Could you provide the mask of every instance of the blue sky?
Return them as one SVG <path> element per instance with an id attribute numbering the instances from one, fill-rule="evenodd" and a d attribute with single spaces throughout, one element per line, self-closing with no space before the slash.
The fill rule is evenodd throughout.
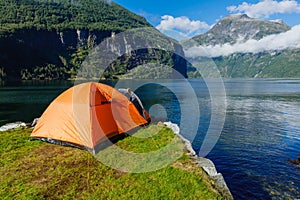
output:
<path id="1" fill-rule="evenodd" d="M 133 12 L 143 16 L 154 26 L 158 28 L 162 32 L 178 40 L 184 39 L 199 34 L 206 32 L 214 24 L 221 18 L 229 14 L 245 13 L 252 17 L 269 20 L 276 19 L 281 19 L 289 25 L 294 26 L 300 24 L 300 0 L 234 0 L 236 1 L 228 0 L 184 0 L 186 1 L 178 0 L 112 0 L 115 2 Z"/>

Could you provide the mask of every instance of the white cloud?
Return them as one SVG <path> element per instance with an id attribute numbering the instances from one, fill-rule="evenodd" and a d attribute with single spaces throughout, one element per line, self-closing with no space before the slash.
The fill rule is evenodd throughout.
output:
<path id="1" fill-rule="evenodd" d="M 178 17 L 174 17 L 169 15 L 165 15 L 160 18 L 162 19 L 160 23 L 156 28 L 162 32 L 171 36 L 173 38 L 176 34 L 176 37 L 182 37 L 179 39 L 182 39 L 194 36 L 202 33 L 208 30 L 211 27 L 205 22 L 204 22 L 197 20 L 190 20 L 188 17 L 184 16 Z"/>
<path id="2" fill-rule="evenodd" d="M 209 57 L 227 56 L 236 53 L 257 53 L 261 52 L 268 51 L 282 50 L 290 48 L 291 49 L 300 48 L 300 25 L 296 25 L 290 30 L 286 32 L 278 34 L 270 35 L 258 40 L 251 39 L 245 42 L 241 43 L 237 43 L 232 45 L 228 43 L 223 45 L 194 46 L 186 50 L 185 53 L 187 57 L 191 57 L 193 58 L 202 56 Z"/>
<path id="3" fill-rule="evenodd" d="M 232 13 L 244 13 L 251 17 L 258 18 L 262 17 L 267 18 L 273 14 L 300 13 L 300 5 L 297 1 L 293 0 L 285 0 L 281 1 L 271 0 L 263 0 L 256 4 L 250 4 L 246 2 L 244 2 L 240 5 L 236 6 L 231 6 L 227 7 L 227 10 Z"/>

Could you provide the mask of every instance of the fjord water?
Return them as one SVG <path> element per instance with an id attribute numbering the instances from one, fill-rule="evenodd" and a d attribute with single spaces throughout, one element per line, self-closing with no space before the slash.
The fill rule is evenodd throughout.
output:
<path id="1" fill-rule="evenodd" d="M 300 80 L 253 80 L 230 80 L 225 82 L 227 93 L 227 111 L 226 120 L 220 140 L 213 150 L 208 156 L 216 163 L 217 167 L 223 174 L 232 192 L 237 199 L 267 199 L 272 198 L 279 199 L 300 198 L 300 167 L 287 162 L 288 158 L 296 159 L 300 151 Z"/>
<path id="2" fill-rule="evenodd" d="M 300 152 L 300 79 L 226 79 L 224 83 L 226 91 L 226 101 L 227 105 L 225 122 L 222 133 L 217 143 L 207 157 L 214 161 L 218 170 L 222 173 L 235 199 L 294 199 L 300 197 L 300 167 L 287 162 L 288 158 L 295 159 Z M 40 115 L 50 102 L 61 92 L 73 84 L 69 82 L 26 82 L 19 84 L 5 84 L 0 87 L 0 125 L 19 120 L 29 122 Z M 167 119 L 187 127 L 182 130 L 182 134 L 189 138 L 189 120 L 181 120 L 181 108 L 189 105 L 191 97 L 186 95 L 184 81 L 177 80 L 154 84 L 148 84 L 136 90 L 146 108 L 153 110 L 158 117 Z M 210 96 L 205 83 L 202 79 L 191 79 L 189 81 L 197 96 L 200 108 L 200 120 L 197 135 L 192 141 L 195 150 L 199 151 L 211 120 L 211 112 L 213 108 L 210 103 Z M 123 87 L 132 86 L 132 81 L 125 82 Z M 194 112 L 190 112 L 191 119 L 197 118 Z M 163 112 L 158 112 L 159 108 Z"/>
<path id="3" fill-rule="evenodd" d="M 227 105 L 225 122 L 222 133 L 217 143 L 211 152 L 207 155 L 216 165 L 218 171 L 222 173 L 235 199 L 291 199 L 300 198 L 300 167 L 288 162 L 288 158 L 297 159 L 297 155 L 300 154 L 300 79 L 287 80 L 279 79 L 226 79 L 224 83 L 226 91 L 226 101 Z M 193 146 L 196 151 L 199 151 L 208 128 L 211 121 L 211 112 L 213 108 L 210 104 L 210 95 L 203 80 L 195 80 L 189 80 L 197 95 L 201 112 L 198 132 L 196 137 L 192 141 Z M 167 110 L 169 119 L 177 123 L 190 123 L 182 121 L 178 116 L 180 109 L 179 103 L 176 104 L 176 97 L 167 92 L 167 90 L 162 87 L 158 95 L 151 95 L 150 91 L 148 98 L 153 100 L 153 97 L 160 98 L 164 106 Z M 168 87 L 176 87 L 178 92 L 177 97 L 184 98 L 183 102 L 188 105 L 191 97 L 183 95 L 185 91 L 180 89 L 180 83 L 170 83 Z M 189 130 L 185 129 L 182 134 L 189 138 Z M 191 120 L 194 112 L 190 111 Z M 147 93 L 142 95 L 147 97 Z M 169 99 L 174 99 L 170 103 Z"/>
<path id="4" fill-rule="evenodd" d="M 19 121 L 28 122 L 28 123 L 33 121 L 33 119 L 40 116 L 50 103 L 53 100 L 62 92 L 66 89 L 73 85 L 71 82 L 63 81 L 26 81 L 24 82 L 12 82 L 8 83 L 4 82 L 0 85 L 0 125 L 2 125 L 11 122 Z"/>

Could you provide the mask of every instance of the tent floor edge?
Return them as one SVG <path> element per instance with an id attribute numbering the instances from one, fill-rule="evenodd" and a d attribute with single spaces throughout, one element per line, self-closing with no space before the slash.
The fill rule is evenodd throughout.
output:
<path id="1" fill-rule="evenodd" d="M 52 144 L 57 145 L 69 147 L 75 148 L 83 150 L 84 150 L 88 149 L 84 146 L 77 144 L 64 141 L 54 139 L 50 138 L 40 137 L 30 137 L 29 141 L 30 140 L 38 140 Z"/>

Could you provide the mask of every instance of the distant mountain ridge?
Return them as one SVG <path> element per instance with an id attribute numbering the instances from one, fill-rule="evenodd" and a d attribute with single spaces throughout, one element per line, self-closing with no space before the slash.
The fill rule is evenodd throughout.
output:
<path id="1" fill-rule="evenodd" d="M 233 14 L 225 17 L 215 24 L 212 29 L 205 34 L 193 37 L 192 39 L 197 42 L 201 45 L 210 45 L 223 44 L 228 43 L 233 44 L 237 42 L 242 42 L 251 39 L 259 40 L 268 35 L 281 33 L 289 30 L 292 28 L 287 25 L 281 20 L 268 21 L 264 20 L 251 18 L 244 14 Z"/>
<path id="2" fill-rule="evenodd" d="M 259 44 L 259 41 L 269 36 L 286 33 L 292 29 L 281 20 L 273 20 L 269 21 L 260 19 L 255 19 L 243 14 L 235 14 L 226 16 L 214 25 L 211 30 L 204 34 L 196 36 L 188 40 L 181 42 L 186 50 L 195 45 L 209 49 L 221 50 L 225 51 L 227 47 L 233 49 L 235 45 L 240 47 L 249 48 L 251 47 L 246 45 L 251 40 Z M 290 48 L 286 48 L 286 49 L 255 52 L 248 51 L 242 52 L 235 52 L 229 55 L 211 56 L 220 71 L 222 76 L 231 78 L 240 77 L 272 77 L 276 78 L 293 77 L 300 77 L 300 49 Z M 190 76 L 194 76 L 192 72 L 189 72 Z"/>

